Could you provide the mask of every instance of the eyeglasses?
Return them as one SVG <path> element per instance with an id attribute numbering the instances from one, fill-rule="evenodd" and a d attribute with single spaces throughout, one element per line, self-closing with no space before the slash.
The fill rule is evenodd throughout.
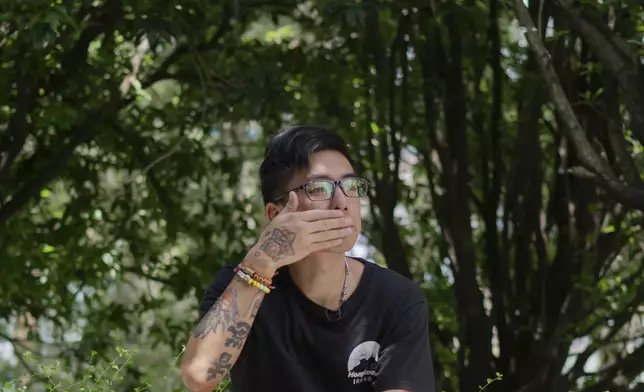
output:
<path id="1" fill-rule="evenodd" d="M 331 199 L 335 194 L 336 187 L 339 186 L 347 197 L 352 198 L 361 198 L 367 196 L 369 185 L 366 179 L 356 177 L 351 177 L 336 181 L 328 180 L 314 180 L 291 190 L 292 191 L 304 190 L 311 201 L 322 201 Z M 275 201 L 288 197 L 286 194 L 276 199 Z"/>

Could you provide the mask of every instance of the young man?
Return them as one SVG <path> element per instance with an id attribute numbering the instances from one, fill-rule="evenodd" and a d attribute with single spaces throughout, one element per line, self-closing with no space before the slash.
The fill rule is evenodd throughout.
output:
<path id="1" fill-rule="evenodd" d="M 266 214 L 270 222 L 243 261 L 235 268 L 223 268 L 216 276 L 200 304 L 200 320 L 188 342 L 182 366 L 182 380 L 192 392 L 211 392 L 230 371 L 235 392 L 352 392 L 356 391 L 402 392 L 434 392 L 434 379 L 430 351 L 427 301 L 417 285 L 394 272 L 357 258 L 346 257 L 345 253 L 353 247 L 361 228 L 360 200 L 367 196 L 368 183 L 354 173 L 346 145 L 337 134 L 322 128 L 311 126 L 298 126 L 278 134 L 270 142 L 260 169 L 261 184 Z"/>

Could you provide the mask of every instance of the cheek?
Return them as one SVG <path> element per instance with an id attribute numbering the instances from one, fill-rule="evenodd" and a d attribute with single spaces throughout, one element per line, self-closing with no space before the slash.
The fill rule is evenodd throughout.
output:
<path id="1" fill-rule="evenodd" d="M 305 194 L 304 196 L 300 196 L 298 200 L 298 211 L 305 211 L 317 209 L 323 209 L 326 208 L 322 206 L 321 207 L 320 202 L 314 202 L 309 199 Z"/>
<path id="2" fill-rule="evenodd" d="M 355 217 L 352 217 L 352 219 L 357 230 L 357 233 L 360 233 L 361 231 L 361 218 L 359 214 Z"/>
<path id="3" fill-rule="evenodd" d="M 349 217 L 352 219 L 357 230 L 359 233 L 361 230 L 361 214 L 359 206 L 355 207 L 357 208 L 349 208 Z"/>

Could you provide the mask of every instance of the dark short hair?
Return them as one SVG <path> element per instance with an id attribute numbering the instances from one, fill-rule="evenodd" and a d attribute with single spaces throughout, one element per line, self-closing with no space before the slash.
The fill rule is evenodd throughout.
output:
<path id="1" fill-rule="evenodd" d="M 278 133 L 271 138 L 265 151 L 264 159 L 260 166 L 259 173 L 264 204 L 274 201 L 285 193 L 288 184 L 297 172 L 310 167 L 310 157 L 317 152 L 326 151 L 337 151 L 351 161 L 346 143 L 340 135 L 334 131 L 320 126 L 312 125 L 296 125 Z"/>

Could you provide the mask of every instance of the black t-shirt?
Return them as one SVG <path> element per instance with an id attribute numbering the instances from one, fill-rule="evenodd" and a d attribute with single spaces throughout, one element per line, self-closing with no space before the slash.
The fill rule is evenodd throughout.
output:
<path id="1" fill-rule="evenodd" d="M 343 316 L 338 320 L 323 307 L 308 299 L 293 282 L 286 267 L 274 279 L 275 290 L 265 296 L 240 357 L 231 371 L 233 390 L 237 392 L 275 391 L 286 392 L 336 392 L 383 391 L 399 389 L 415 392 L 435 392 L 434 379 L 429 339 L 427 301 L 421 289 L 413 282 L 392 271 L 361 259 L 357 259 L 365 264 L 364 272 L 356 289 L 343 306 Z M 200 318 L 211 308 L 233 278 L 233 267 L 226 267 L 219 271 L 200 304 Z"/>

